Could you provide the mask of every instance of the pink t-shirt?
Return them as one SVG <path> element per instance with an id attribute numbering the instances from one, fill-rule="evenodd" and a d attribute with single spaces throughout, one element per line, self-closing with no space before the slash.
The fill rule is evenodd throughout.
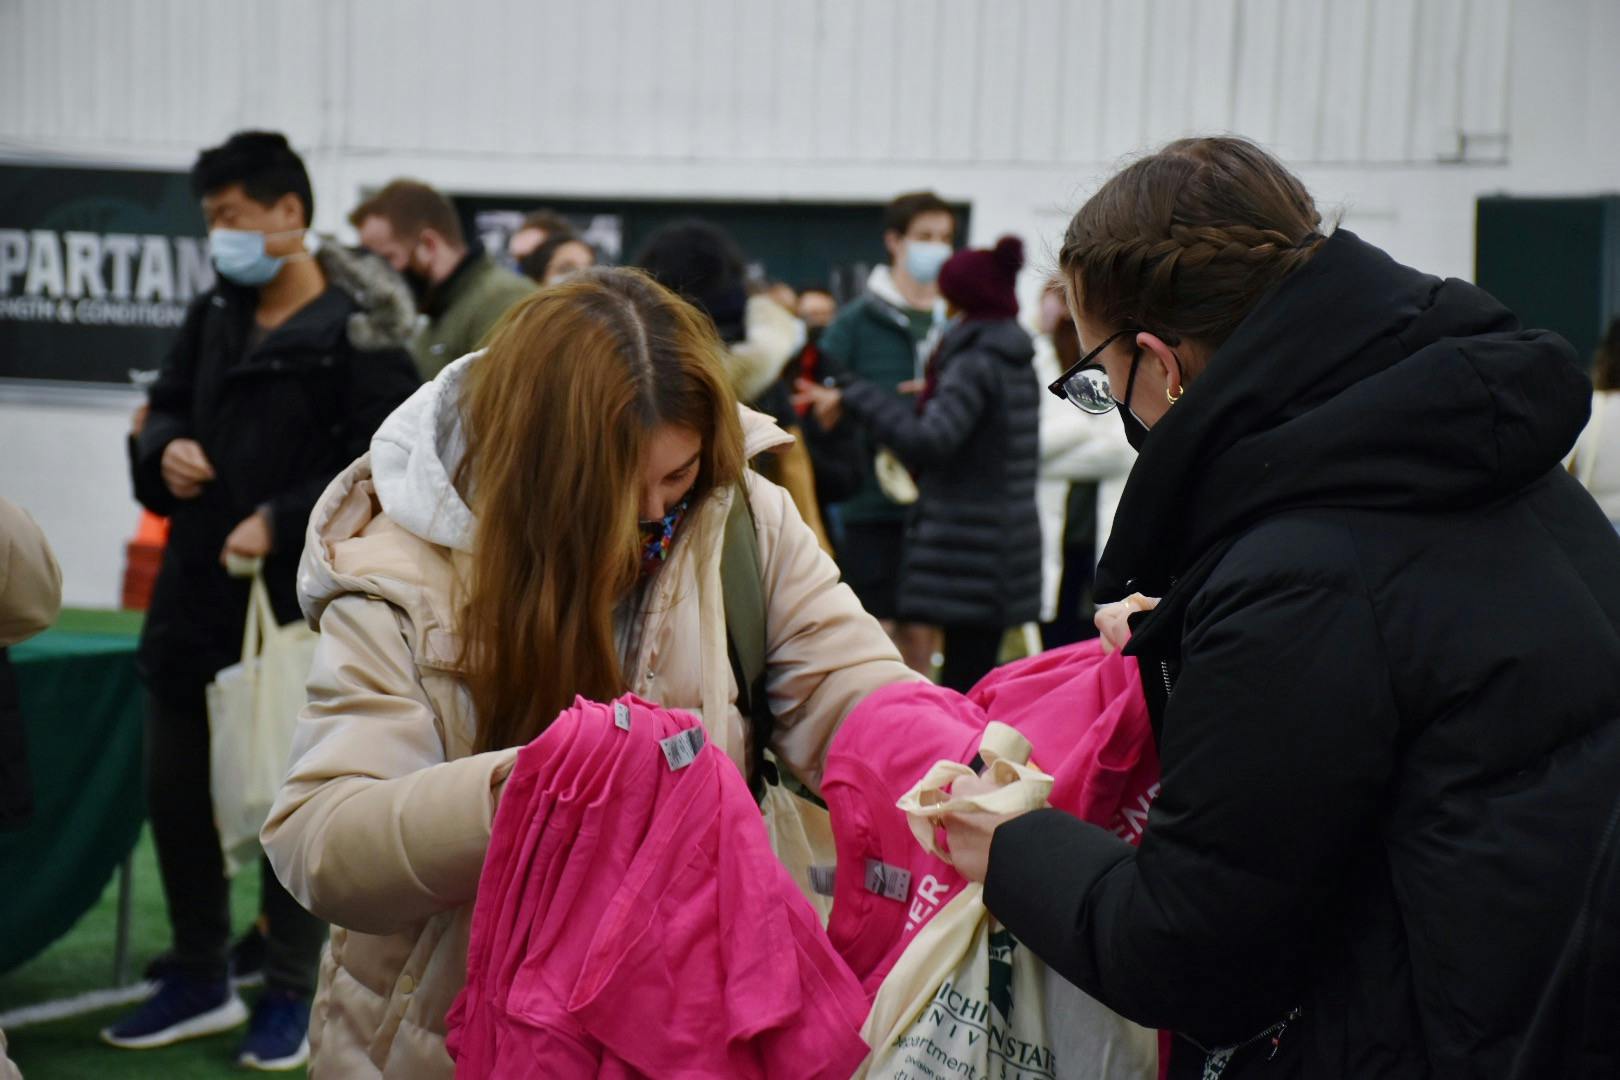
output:
<path id="1" fill-rule="evenodd" d="M 966 695 L 928 684 L 901 683 L 875 691 L 848 716 L 830 747 L 822 791 L 830 810 L 838 861 L 828 936 L 871 996 L 919 929 L 967 883 L 950 864 L 926 853 L 916 842 L 896 802 L 937 760 L 970 761 L 990 720 L 1012 725 L 1032 743 L 1032 760 L 1055 779 L 1050 805 L 1109 829 L 1135 844 L 1158 789 L 1159 764 L 1136 659 L 1102 652 L 1098 641 L 1058 649 L 995 669 Z"/>
<path id="2" fill-rule="evenodd" d="M 868 1005 L 859 985 L 838 956 L 788 873 L 773 856 L 760 812 L 733 764 L 705 741 L 695 719 L 628 697 L 604 706 L 579 700 L 522 752 L 501 797 L 474 911 L 466 986 L 450 1014 L 447 1043 L 460 1076 L 717 1078 L 778 1077 L 844 1080 L 868 1052 L 858 1034 Z"/>

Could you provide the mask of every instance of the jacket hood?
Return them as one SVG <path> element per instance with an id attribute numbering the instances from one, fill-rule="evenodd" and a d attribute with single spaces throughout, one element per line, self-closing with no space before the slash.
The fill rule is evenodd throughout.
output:
<path id="1" fill-rule="evenodd" d="M 892 307 L 903 309 L 907 306 L 893 279 L 891 267 L 885 264 L 880 264 L 872 268 L 867 281 L 867 291 Z"/>
<path id="2" fill-rule="evenodd" d="M 891 267 L 886 264 L 879 264 L 872 269 L 867 280 L 867 289 L 868 293 L 892 309 L 903 325 L 905 321 L 905 312 L 912 309 L 900 292 L 894 281 Z M 936 321 L 943 320 L 945 305 L 943 300 L 935 300 L 934 311 Z"/>
<path id="3" fill-rule="evenodd" d="M 401 278 L 382 260 L 367 253 L 351 251 L 333 237 L 322 235 L 314 257 L 330 284 L 340 289 L 350 297 L 359 309 L 348 317 L 347 338 L 355 348 L 368 351 L 405 346 L 415 332 L 416 312 L 409 289 Z"/>
<path id="4" fill-rule="evenodd" d="M 966 320 L 950 328 L 942 338 L 939 347 L 941 356 L 970 348 L 977 348 L 990 352 L 1005 362 L 1018 366 L 1029 364 L 1033 361 L 1035 350 L 1032 338 L 1014 318 L 987 320 Z"/>
<path id="5" fill-rule="evenodd" d="M 424 541 L 459 552 L 471 552 L 476 520 L 453 481 L 467 449 L 459 404 L 468 370 L 484 354 L 480 350 L 451 363 L 432 381 L 422 386 L 380 426 L 371 443 L 370 464 L 372 481 L 382 510 L 397 524 Z M 745 452 L 748 457 L 789 445 L 793 439 L 762 414 L 742 408 Z"/>
<path id="6" fill-rule="evenodd" d="M 1510 494 L 1558 465 L 1586 422 L 1591 389 L 1568 342 L 1548 331 L 1522 330 L 1512 313 L 1483 291 L 1458 279 L 1443 280 L 1403 266 L 1345 230 L 1338 230 L 1303 268 L 1281 283 L 1243 322 L 1171 411 L 1153 427 L 1127 485 L 1099 572 L 1098 597 L 1108 600 L 1138 590 L 1161 596 L 1170 582 L 1216 543 L 1271 515 L 1293 509 L 1333 507 L 1439 512 L 1480 505 Z"/>

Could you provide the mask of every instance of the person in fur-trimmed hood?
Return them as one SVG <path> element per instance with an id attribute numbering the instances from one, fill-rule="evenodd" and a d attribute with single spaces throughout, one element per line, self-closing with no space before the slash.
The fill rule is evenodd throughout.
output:
<path id="1" fill-rule="evenodd" d="M 172 529 L 141 641 L 137 661 L 150 698 L 147 737 L 149 809 L 174 935 L 172 951 L 156 966 L 157 994 L 102 1035 L 110 1044 L 137 1050 L 230 1029 L 247 1017 L 228 977 L 261 964 L 267 984 L 237 1055 L 239 1065 L 291 1069 L 304 1061 L 309 1001 L 327 928 L 290 898 L 271 873 L 262 873 L 264 937 L 229 955 L 229 895 L 210 798 L 210 752 L 205 690 L 218 671 L 239 659 L 250 582 L 227 572 L 227 560 L 262 560 L 262 573 L 279 622 L 298 619 L 295 577 L 310 511 L 331 478 L 365 451 L 377 426 L 420 382 L 405 344 L 415 321 L 409 292 L 384 264 L 309 234 L 313 196 L 303 163 L 278 133 L 244 132 L 200 155 L 190 175 L 208 225 L 218 283 L 193 303 L 149 396 L 149 412 L 129 447 L 135 495 L 150 511 L 172 518 Z"/>

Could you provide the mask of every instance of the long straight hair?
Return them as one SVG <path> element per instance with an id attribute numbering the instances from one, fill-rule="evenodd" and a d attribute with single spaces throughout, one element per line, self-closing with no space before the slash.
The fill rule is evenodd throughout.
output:
<path id="1" fill-rule="evenodd" d="M 636 582 L 640 567 L 638 517 L 644 458 L 652 432 L 668 424 L 697 432 L 703 444 L 691 505 L 742 478 L 745 453 L 737 404 L 723 371 L 720 343 L 708 319 L 639 271 L 590 270 L 563 284 L 542 290 L 512 308 L 493 332 L 486 354 L 470 367 L 461 407 L 468 449 L 456 479 L 477 519 L 473 564 L 461 609 L 462 669 L 476 709 L 478 750 L 522 745 L 537 736 L 576 695 L 605 701 L 626 690 L 614 633 L 614 608 Z"/>

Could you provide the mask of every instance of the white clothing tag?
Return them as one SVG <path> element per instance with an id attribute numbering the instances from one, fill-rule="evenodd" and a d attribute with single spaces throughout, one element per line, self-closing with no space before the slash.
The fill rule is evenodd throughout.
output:
<path id="1" fill-rule="evenodd" d="M 692 764 L 705 743 L 704 729 L 700 726 L 695 726 L 660 741 L 659 745 L 672 771 L 676 771 Z"/>
<path id="2" fill-rule="evenodd" d="M 865 863 L 865 888 L 871 893 L 902 902 L 906 900 L 910 892 L 911 875 L 910 871 L 885 863 L 873 858 L 868 858 Z"/>
<path id="3" fill-rule="evenodd" d="M 622 702 L 616 702 L 614 706 L 614 723 L 617 728 L 624 731 L 631 731 L 631 719 L 629 706 Z"/>

